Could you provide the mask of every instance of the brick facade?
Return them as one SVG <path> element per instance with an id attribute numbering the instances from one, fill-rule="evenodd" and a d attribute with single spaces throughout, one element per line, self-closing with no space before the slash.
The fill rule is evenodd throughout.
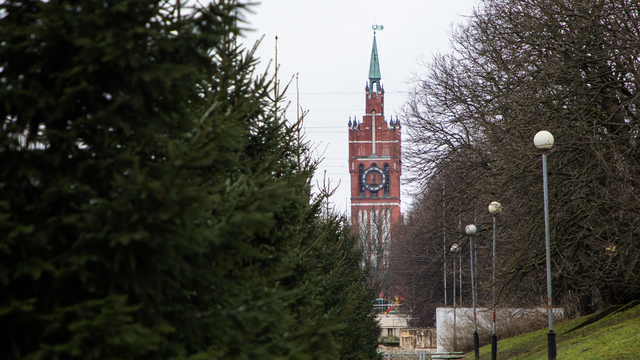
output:
<path id="1" fill-rule="evenodd" d="M 401 191 L 400 187 L 401 167 L 401 126 L 399 120 L 391 117 L 387 120 L 384 113 L 384 90 L 379 84 L 379 79 L 371 79 L 365 90 L 365 113 L 360 123 L 357 119 L 349 120 L 349 165 L 351 192 L 351 215 L 354 226 L 360 233 L 361 243 L 365 248 L 365 254 L 370 261 L 376 261 L 382 254 L 369 254 L 372 248 L 382 246 L 386 256 L 391 240 L 391 228 L 401 220 L 400 203 Z M 371 56 L 377 58 L 375 37 Z"/>

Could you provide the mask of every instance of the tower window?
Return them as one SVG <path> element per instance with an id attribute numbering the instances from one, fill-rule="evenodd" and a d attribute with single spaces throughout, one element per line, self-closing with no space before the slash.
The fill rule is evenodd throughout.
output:
<path id="1" fill-rule="evenodd" d="M 388 164 L 385 164 L 383 169 L 385 178 L 387 179 L 384 186 L 384 196 L 389 196 L 389 185 L 390 181 L 389 172 L 389 168 Z"/>
<path id="2" fill-rule="evenodd" d="M 364 191 L 365 189 L 363 176 L 364 172 L 364 165 L 360 164 L 359 167 L 358 184 L 359 182 L 359 194 L 360 196 L 364 196 Z"/>

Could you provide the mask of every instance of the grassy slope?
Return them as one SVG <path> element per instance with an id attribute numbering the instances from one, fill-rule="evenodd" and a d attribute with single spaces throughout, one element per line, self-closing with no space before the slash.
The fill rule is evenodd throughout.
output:
<path id="1" fill-rule="evenodd" d="M 640 307 L 637 302 L 611 314 L 607 315 L 596 321 L 598 314 L 578 318 L 558 324 L 554 324 L 554 332 L 556 332 L 557 350 L 557 359 L 573 359 L 596 360 L 614 359 L 618 360 L 629 359 L 640 359 Z M 498 341 L 498 359 L 547 360 L 547 339 L 548 328 L 520 336 Z M 490 359 L 490 345 L 480 349 L 480 359 Z M 469 352 L 466 357 L 473 359 L 473 352 Z"/>

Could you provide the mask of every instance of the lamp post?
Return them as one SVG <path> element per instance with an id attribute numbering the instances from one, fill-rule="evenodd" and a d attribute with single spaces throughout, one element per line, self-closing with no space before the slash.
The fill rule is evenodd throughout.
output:
<path id="1" fill-rule="evenodd" d="M 542 152 L 543 174 L 544 204 L 545 230 L 546 260 L 547 272 L 548 314 L 549 326 L 549 330 L 547 338 L 548 350 L 548 360 L 555 360 L 557 355 L 556 348 L 556 339 L 553 330 L 552 296 L 551 279 L 550 246 L 549 219 L 548 208 L 548 190 L 547 167 L 547 162 L 546 153 Z M 551 149 L 554 143 L 554 137 L 549 131 L 539 131 L 534 137 L 534 145 L 539 149 L 546 150 Z"/>
<path id="2" fill-rule="evenodd" d="M 493 245 L 492 258 L 493 262 L 492 287 L 492 299 L 493 305 L 492 312 L 493 312 L 492 316 L 493 322 L 492 326 L 491 347 L 491 359 L 496 360 L 497 356 L 497 346 L 496 323 L 496 312 L 495 308 L 496 304 L 495 295 L 495 272 L 496 250 L 496 215 L 500 214 L 502 210 L 502 207 L 500 203 L 496 201 L 490 203 L 488 207 L 489 211 L 493 216 Z"/>
<path id="3" fill-rule="evenodd" d="M 453 336 L 453 350 L 457 352 L 457 344 L 456 323 L 456 285 L 455 280 L 456 282 L 455 256 L 460 250 L 459 244 L 453 244 L 450 249 L 453 254 L 453 292 L 453 313 L 454 317 Z"/>
<path id="4" fill-rule="evenodd" d="M 474 333 L 473 337 L 474 345 L 475 360 L 479 360 L 479 339 L 477 329 L 476 303 L 475 285 L 474 270 L 474 253 L 472 237 L 477 231 L 476 226 L 472 224 L 465 226 L 465 232 L 470 238 L 470 256 L 471 278 L 472 295 L 473 317 Z"/>

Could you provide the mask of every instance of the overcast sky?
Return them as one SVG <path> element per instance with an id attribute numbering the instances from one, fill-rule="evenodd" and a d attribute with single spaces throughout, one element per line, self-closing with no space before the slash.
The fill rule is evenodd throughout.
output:
<path id="1" fill-rule="evenodd" d="M 253 7 L 254 14 L 246 14 L 247 26 L 255 31 L 247 33 L 246 42 L 247 47 L 264 35 L 258 54 L 265 66 L 275 55 L 275 37 L 277 37 L 279 77 L 284 83 L 297 73 L 301 107 L 309 112 L 304 121 L 307 138 L 316 146 L 318 156 L 324 157 L 316 177 L 320 182 L 325 171 L 334 186 L 340 184 L 332 200 L 339 213 L 348 212 L 350 192 L 348 165 L 348 134 L 347 125 L 350 116 L 361 121 L 365 110 L 364 88 L 367 82 L 373 35 L 372 24 L 383 25 L 385 29 L 376 33 L 382 81 L 385 91 L 385 119 L 396 118 L 406 98 L 406 92 L 411 86 L 409 81 L 414 73 L 423 74 L 422 59 L 429 61 L 436 52 L 449 52 L 449 35 L 453 26 L 465 22 L 478 0 L 327 0 L 319 1 L 297 0 L 264 0 L 261 4 Z M 286 117 L 294 119 L 296 115 L 296 86 L 295 80 L 286 95 L 291 105 Z M 408 211 L 412 198 L 405 194 L 402 198 L 402 211 Z"/>

